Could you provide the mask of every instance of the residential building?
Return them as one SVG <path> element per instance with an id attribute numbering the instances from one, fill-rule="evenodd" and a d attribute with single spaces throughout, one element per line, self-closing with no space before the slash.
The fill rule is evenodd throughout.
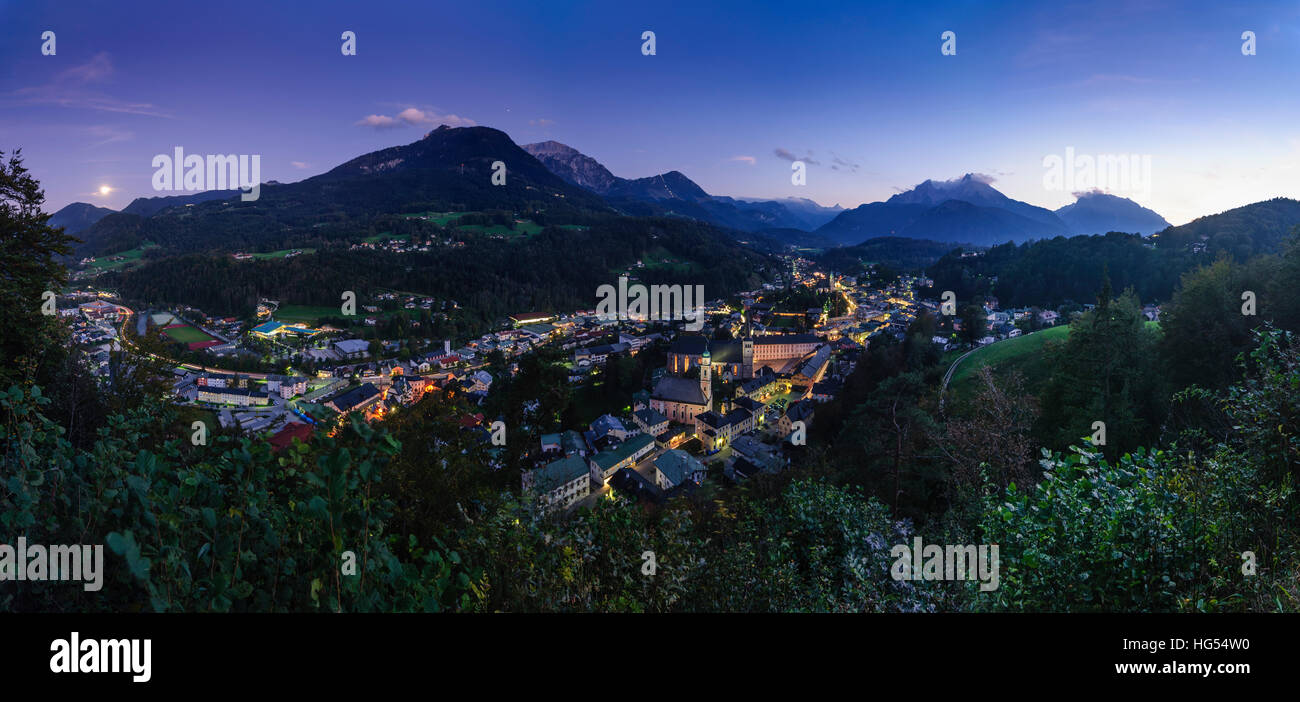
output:
<path id="1" fill-rule="evenodd" d="M 367 341 L 359 339 L 349 339 L 334 342 L 333 347 L 343 358 L 351 360 L 359 359 L 368 354 L 369 344 Z"/>
<path id="2" fill-rule="evenodd" d="M 695 419 L 696 428 L 695 433 L 705 447 L 710 451 L 722 448 L 730 443 L 733 438 L 753 430 L 753 415 L 749 410 L 742 408 L 737 408 L 724 413 L 710 411 L 697 415 Z"/>
<path id="3" fill-rule="evenodd" d="M 327 401 L 324 405 L 344 415 L 365 407 L 378 401 L 381 397 L 379 390 L 372 383 L 364 383 L 358 387 L 347 391 Z"/>
<path id="4" fill-rule="evenodd" d="M 625 440 L 636 433 L 626 428 L 622 421 L 611 415 L 607 414 L 599 417 L 591 423 L 591 430 L 594 435 L 594 439 L 608 437 L 612 437 L 620 441 Z"/>
<path id="5" fill-rule="evenodd" d="M 240 388 L 212 387 L 198 386 L 197 401 L 218 404 L 245 406 L 266 405 L 270 402 L 267 392 Z"/>
<path id="6" fill-rule="evenodd" d="M 588 458 L 592 481 L 604 484 L 619 468 L 632 467 L 643 457 L 651 452 L 655 447 L 655 439 L 647 434 L 639 434 L 624 442 L 617 447 L 597 454 Z"/>
<path id="7" fill-rule="evenodd" d="M 635 424 L 644 432 L 652 436 L 656 436 L 668 430 L 669 422 L 667 417 L 654 410 L 646 408 L 637 411 L 633 413 L 633 419 Z"/>
<path id="8" fill-rule="evenodd" d="M 670 449 L 654 459 L 656 485 L 663 490 L 668 490 L 686 482 L 701 483 L 707 472 L 704 465 L 685 451 L 678 449 Z"/>
<path id="9" fill-rule="evenodd" d="M 550 462 L 543 467 L 524 472 L 521 479 L 523 491 L 535 493 L 544 509 L 564 509 L 588 495 L 591 487 L 588 466 L 581 457 L 571 456 Z"/>
<path id="10" fill-rule="evenodd" d="M 806 426 L 811 424 L 814 414 L 814 403 L 806 400 L 793 403 L 787 407 L 785 414 L 780 419 L 778 425 L 779 432 L 783 435 L 788 435 L 793 429 L 794 422 L 802 421 Z"/>

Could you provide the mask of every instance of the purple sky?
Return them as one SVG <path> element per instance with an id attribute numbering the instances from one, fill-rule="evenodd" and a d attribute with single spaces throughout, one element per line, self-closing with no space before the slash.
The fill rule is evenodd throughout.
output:
<path id="1" fill-rule="evenodd" d="M 29 167 L 44 182 L 50 212 L 76 200 L 120 209 L 136 196 L 152 196 L 153 156 L 180 146 L 188 153 L 261 154 L 263 180 L 298 181 L 368 151 L 414 140 L 439 123 L 497 126 L 521 144 L 551 138 L 580 149 L 625 178 L 679 169 L 713 194 L 759 197 L 800 196 L 847 206 L 884 199 L 923 180 L 983 172 L 1010 197 L 1055 209 L 1074 200 L 1067 190 L 1044 187 L 1045 156 L 1147 154 L 1152 164 L 1148 189 L 1110 189 L 1153 208 L 1174 223 L 1275 196 L 1300 197 L 1300 3 L 1016 3 L 806 3 L 772 9 L 763 3 L 573 3 L 431 2 L 35 3 L 0 0 L 0 150 L 22 148 Z M 790 185 L 789 157 L 809 163 L 807 186 Z M 357 32 L 357 56 L 341 55 L 342 31 Z M 957 56 L 940 55 L 942 32 L 957 33 Z M 657 55 L 641 55 L 641 32 L 656 32 Z M 55 31 L 57 54 L 41 55 L 42 31 Z M 1256 32 L 1257 55 L 1243 56 L 1241 33 Z"/>

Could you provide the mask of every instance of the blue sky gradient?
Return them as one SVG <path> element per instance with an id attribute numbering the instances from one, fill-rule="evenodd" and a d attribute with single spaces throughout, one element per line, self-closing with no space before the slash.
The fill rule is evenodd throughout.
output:
<path id="1" fill-rule="evenodd" d="M 28 167 L 44 182 L 50 212 L 76 200 L 120 209 L 137 196 L 153 196 L 151 157 L 172 152 L 261 154 L 263 180 L 298 181 L 368 151 L 415 140 L 440 123 L 485 125 L 505 130 L 519 144 L 555 138 L 595 158 L 621 177 L 640 177 L 680 169 L 712 194 L 746 197 L 800 196 L 848 207 L 882 199 L 922 181 L 982 172 L 1010 197 L 1054 209 L 1073 201 L 1071 193 L 1043 187 L 1044 156 L 1066 153 L 1151 155 L 1150 192 L 1122 192 L 1176 223 L 1271 197 L 1300 195 L 1300 3 L 1139 2 L 1030 3 L 1012 2 L 895 3 L 627 2 L 372 2 L 89 3 L 0 1 L 0 151 L 22 147 Z M 791 186 L 788 160 L 778 153 L 807 158 L 807 186 Z M 357 32 L 358 56 L 346 57 L 339 52 L 343 30 Z M 940 55 L 940 34 L 957 33 L 957 56 Z M 641 55 L 641 32 L 656 32 L 657 55 Z M 57 34 L 57 55 L 41 55 L 41 32 Z M 1242 56 L 1242 31 L 1257 35 L 1257 56 Z"/>

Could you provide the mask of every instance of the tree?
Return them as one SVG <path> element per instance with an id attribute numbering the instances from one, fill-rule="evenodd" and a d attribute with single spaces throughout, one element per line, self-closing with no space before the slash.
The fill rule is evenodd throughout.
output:
<path id="1" fill-rule="evenodd" d="M 1023 378 L 1015 371 L 1004 377 L 995 377 L 992 368 L 986 365 L 978 370 L 979 390 L 960 414 L 948 420 L 941 436 L 936 437 L 936 443 L 953 466 L 952 479 L 958 489 L 981 491 L 986 475 L 999 490 L 1013 482 L 1023 485 L 1028 484 L 1033 473 L 1035 449 L 1030 433 L 1038 414 L 1036 401 L 1024 391 Z"/>
<path id="2" fill-rule="evenodd" d="M 1207 388 L 1222 388 L 1233 380 L 1236 355 L 1253 346 L 1252 331 L 1261 316 L 1243 314 L 1243 292 L 1250 290 L 1262 296 L 1264 288 L 1252 270 L 1233 261 L 1225 255 L 1212 264 L 1183 274 L 1178 291 L 1161 312 L 1162 337 L 1159 350 L 1167 364 L 1170 381 L 1177 388 L 1195 385 Z"/>
<path id="3" fill-rule="evenodd" d="M 973 304 L 968 304 L 961 309 L 960 316 L 961 324 L 960 337 L 967 345 L 975 346 L 985 334 L 987 329 L 987 321 L 985 313 L 981 307 Z"/>
<path id="4" fill-rule="evenodd" d="M 23 164 L 20 151 L 15 151 L 6 162 L 0 151 L 0 330 L 0 388 L 14 382 L 49 384 L 67 355 L 66 332 L 54 316 L 41 314 L 46 292 L 58 294 L 66 280 L 66 270 L 56 258 L 71 254 L 72 237 L 48 225 L 49 215 L 43 212 L 44 195 L 37 180 L 30 176 Z"/>
<path id="5" fill-rule="evenodd" d="M 1164 415 L 1163 378 L 1157 369 L 1155 356 L 1156 332 L 1147 328 L 1136 297 L 1131 291 L 1111 300 L 1108 281 L 1100 294 L 1096 308 L 1084 314 L 1071 324 L 1066 342 L 1047 348 L 1048 365 L 1055 370 L 1043 395 L 1043 410 L 1036 433 L 1048 446 L 1063 449 L 1094 433 L 1097 421 L 1105 424 L 1106 443 L 1102 451 L 1108 456 L 1116 456 L 1153 441 Z"/>

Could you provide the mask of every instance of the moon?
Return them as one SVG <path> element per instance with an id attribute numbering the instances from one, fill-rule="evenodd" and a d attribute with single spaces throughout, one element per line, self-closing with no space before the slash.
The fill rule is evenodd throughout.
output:
<path id="1" fill-rule="evenodd" d="M 99 189 L 99 195 L 108 195 L 112 190 L 110 186 L 106 185 L 102 185 Z"/>

